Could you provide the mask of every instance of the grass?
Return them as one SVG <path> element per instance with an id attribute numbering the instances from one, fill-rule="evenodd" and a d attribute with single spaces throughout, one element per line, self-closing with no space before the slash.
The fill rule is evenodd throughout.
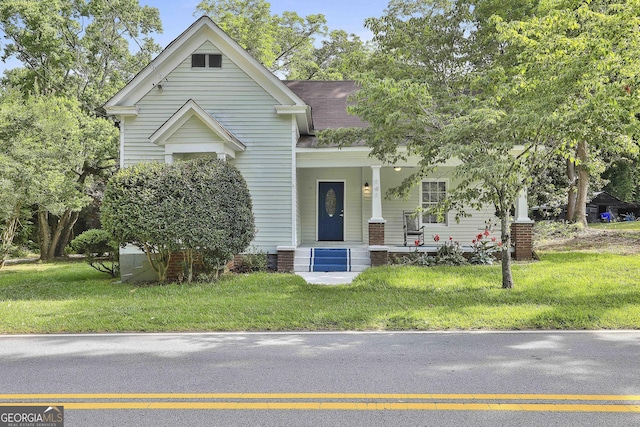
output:
<path id="1" fill-rule="evenodd" d="M 622 222 L 602 223 L 595 223 L 588 225 L 592 228 L 598 229 L 615 230 L 640 230 L 640 221 L 620 221 Z"/>
<path id="2" fill-rule="evenodd" d="M 355 330 L 532 329 L 640 329 L 640 256 L 578 252 L 543 253 L 540 262 L 516 264 L 513 269 L 516 288 L 509 290 L 500 289 L 500 266 L 439 267 L 435 268 L 389 267 L 373 268 L 363 273 L 350 285 L 336 286 L 307 285 L 299 276 L 284 274 L 258 274 L 231 276 L 213 284 L 148 286 L 117 283 L 82 263 L 64 263 L 8 266 L 0 270 L 0 333 L 112 332 L 143 331 Z"/>

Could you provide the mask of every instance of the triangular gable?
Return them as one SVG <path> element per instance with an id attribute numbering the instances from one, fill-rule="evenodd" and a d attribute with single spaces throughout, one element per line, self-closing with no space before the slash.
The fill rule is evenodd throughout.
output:
<path id="1" fill-rule="evenodd" d="M 187 152 L 180 149 L 180 143 L 169 143 L 169 139 L 191 119 L 196 118 L 221 140 L 223 147 L 213 141 L 201 143 L 196 152 L 211 152 L 226 153 L 235 157 L 235 153 L 245 151 L 246 147 L 234 134 L 227 129 L 193 100 L 191 98 L 148 138 L 154 143 L 161 146 L 165 146 L 165 150 L 172 153 Z M 193 150 L 193 144 L 190 145 L 189 149 Z"/>
<path id="2" fill-rule="evenodd" d="M 168 139 L 192 117 L 196 117 L 221 139 L 224 143 L 229 145 L 236 151 L 244 151 L 246 147 L 243 143 L 193 100 L 191 98 L 148 138 L 157 145 L 164 145 Z"/>
<path id="3" fill-rule="evenodd" d="M 161 84 L 162 80 L 176 68 L 204 43 L 208 41 L 218 48 L 221 53 L 238 66 L 278 102 L 275 110 L 280 114 L 295 114 L 299 126 L 302 133 L 309 133 L 312 127 L 310 107 L 280 80 L 248 53 L 222 30 L 208 16 L 202 16 L 166 47 L 155 59 L 133 78 L 127 85 L 113 96 L 105 105 L 106 112 L 111 115 L 135 115 L 135 105 L 152 89 Z"/>

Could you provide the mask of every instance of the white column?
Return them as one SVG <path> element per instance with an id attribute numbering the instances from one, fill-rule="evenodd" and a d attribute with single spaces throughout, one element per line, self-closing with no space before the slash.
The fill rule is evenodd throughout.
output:
<path id="1" fill-rule="evenodd" d="M 225 153 L 217 153 L 217 156 L 218 160 L 225 161 L 227 160 L 227 154 Z"/>
<path id="2" fill-rule="evenodd" d="M 527 189 L 523 188 L 519 194 L 515 204 L 515 223 L 526 223 L 533 222 L 528 215 L 528 210 Z"/>
<path id="3" fill-rule="evenodd" d="M 165 151 L 165 163 L 168 164 L 172 164 L 173 162 L 173 153 L 166 153 Z"/>
<path id="4" fill-rule="evenodd" d="M 384 220 L 382 213 L 381 181 L 380 177 L 381 165 L 372 165 L 372 216 L 369 222 L 383 222 Z"/>

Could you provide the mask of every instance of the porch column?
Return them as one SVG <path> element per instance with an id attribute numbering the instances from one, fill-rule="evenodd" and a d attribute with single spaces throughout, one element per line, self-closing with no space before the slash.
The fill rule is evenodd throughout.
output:
<path id="1" fill-rule="evenodd" d="M 217 153 L 217 159 L 222 161 L 226 161 L 228 156 L 227 155 L 226 153 Z"/>
<path id="2" fill-rule="evenodd" d="M 384 222 L 384 219 L 382 215 L 382 199 L 381 194 L 380 175 L 381 165 L 371 165 L 372 171 L 372 216 L 370 222 L 374 221 L 377 222 Z"/>
<path id="3" fill-rule="evenodd" d="M 515 204 L 515 219 L 511 227 L 512 240 L 515 248 L 514 259 L 519 260 L 529 260 L 533 258 L 533 227 L 534 221 L 529 218 L 528 211 L 527 191 L 526 188 L 521 191 Z"/>
<path id="4" fill-rule="evenodd" d="M 382 206 L 381 183 L 380 175 L 381 165 L 372 165 L 372 216 L 368 222 L 369 242 L 369 248 L 372 266 L 385 265 L 388 261 L 388 249 L 385 245 L 385 221 L 382 214 Z"/>

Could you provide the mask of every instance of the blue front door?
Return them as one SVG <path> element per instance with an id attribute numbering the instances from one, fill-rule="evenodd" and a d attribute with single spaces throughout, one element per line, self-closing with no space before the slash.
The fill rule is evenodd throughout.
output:
<path id="1" fill-rule="evenodd" d="M 319 182 L 318 201 L 318 241 L 344 241 L 344 182 Z"/>

